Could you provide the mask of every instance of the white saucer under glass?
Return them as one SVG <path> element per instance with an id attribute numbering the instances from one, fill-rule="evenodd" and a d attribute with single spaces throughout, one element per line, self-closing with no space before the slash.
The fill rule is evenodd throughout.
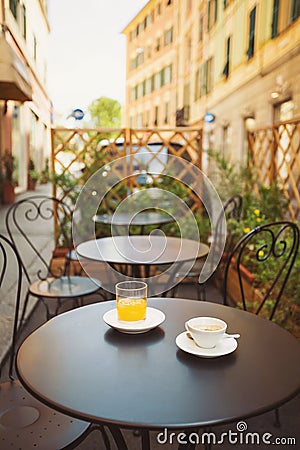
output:
<path id="1" fill-rule="evenodd" d="M 146 317 L 144 320 L 129 322 L 119 320 L 117 314 L 117 310 L 116 308 L 106 312 L 103 316 L 105 323 L 115 329 L 121 332 L 129 334 L 135 334 L 144 333 L 160 325 L 165 319 L 165 314 L 161 311 L 157 309 L 153 308 L 147 307 L 146 312 Z"/>

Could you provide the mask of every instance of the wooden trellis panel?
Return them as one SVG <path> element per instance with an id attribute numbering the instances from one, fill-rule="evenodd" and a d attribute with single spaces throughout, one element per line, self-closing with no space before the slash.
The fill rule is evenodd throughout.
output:
<path id="1" fill-rule="evenodd" d="M 126 155 L 129 159 L 129 174 L 114 166 L 116 176 L 120 179 L 120 183 L 127 184 L 127 188 L 131 191 L 139 186 L 134 176 L 125 178 L 130 174 L 134 174 L 136 168 L 137 173 L 143 168 L 141 159 L 140 150 L 147 150 L 147 164 L 145 168 L 145 172 L 149 171 L 149 167 L 155 162 L 162 174 L 166 171 L 167 161 L 163 163 L 162 153 L 167 150 L 168 155 L 173 155 L 184 159 L 201 169 L 202 157 L 202 129 L 179 128 L 170 130 L 150 129 L 129 130 L 125 129 L 118 130 L 110 129 L 67 129 L 57 128 L 52 130 L 52 171 L 57 174 L 57 181 L 54 185 L 54 195 L 62 197 L 64 193 L 60 181 L 69 183 L 70 189 L 81 188 L 92 173 L 104 165 Z M 126 191 L 121 186 L 119 190 L 115 189 L 109 193 L 108 204 L 118 204 Z M 189 193 L 190 201 L 191 210 L 198 210 L 200 201 L 191 188 Z M 180 181 L 188 176 L 190 171 L 187 167 L 182 173 L 176 175 Z M 196 185 L 199 180 L 193 178 L 190 186 Z"/>
<path id="2" fill-rule="evenodd" d="M 300 119 L 279 123 L 267 128 L 257 130 L 249 134 L 250 165 L 254 168 L 257 174 L 257 180 L 259 184 L 270 185 L 277 181 L 288 203 L 288 210 L 287 217 L 296 220 L 300 220 Z"/>

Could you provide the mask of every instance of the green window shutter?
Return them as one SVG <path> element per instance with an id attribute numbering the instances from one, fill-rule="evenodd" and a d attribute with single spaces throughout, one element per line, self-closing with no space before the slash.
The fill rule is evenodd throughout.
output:
<path id="1" fill-rule="evenodd" d="M 279 14 L 280 0 L 273 0 L 273 11 L 272 22 L 271 37 L 273 38 L 277 36 L 278 34 L 278 22 Z"/>
<path id="2" fill-rule="evenodd" d="M 294 22 L 299 17 L 300 13 L 300 0 L 293 0 L 292 6 L 292 10 L 291 21 Z"/>
<path id="3" fill-rule="evenodd" d="M 255 35 L 255 31 L 256 11 L 256 7 L 254 7 L 250 13 L 250 18 L 249 37 L 249 41 L 247 53 L 248 57 L 248 61 L 250 59 L 254 56 L 254 47 Z"/>

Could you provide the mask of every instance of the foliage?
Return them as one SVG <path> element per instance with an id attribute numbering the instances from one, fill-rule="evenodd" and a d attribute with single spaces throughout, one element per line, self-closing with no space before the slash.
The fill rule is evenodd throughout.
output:
<path id="1" fill-rule="evenodd" d="M 33 182 L 37 182 L 40 178 L 41 175 L 39 171 L 35 168 L 35 164 L 33 160 L 30 158 L 28 166 L 28 174 L 30 178 Z"/>
<path id="2" fill-rule="evenodd" d="M 233 244 L 238 241 L 241 237 L 258 226 L 284 219 L 284 214 L 287 209 L 287 202 L 279 186 L 276 182 L 272 186 L 260 185 L 257 189 L 255 181 L 256 174 L 236 163 L 231 163 L 211 150 L 209 154 L 213 165 L 212 176 L 215 186 L 220 196 L 223 201 L 235 194 L 241 194 L 243 198 L 243 208 L 240 220 L 228 219 L 227 223 L 228 233 L 233 240 Z M 300 257 L 298 253 L 295 264 L 287 284 L 274 320 L 300 337 L 300 285 L 299 281 Z M 256 252 L 265 242 L 257 240 L 247 253 L 242 263 L 251 273 L 255 274 L 255 279 L 253 286 L 263 293 L 266 287 L 270 285 L 277 273 L 281 258 L 268 258 L 267 264 L 262 264 L 255 258 Z M 266 302 L 266 309 L 271 309 L 273 302 L 272 298 Z M 251 306 L 255 311 L 259 305 L 255 304 Z M 290 238 L 287 236 L 287 246 L 290 246 Z"/>
<path id="3" fill-rule="evenodd" d="M 90 113 L 95 126 L 101 128 L 108 128 L 110 127 L 115 128 L 119 128 L 121 125 L 121 106 L 119 102 L 113 99 L 105 97 L 101 97 L 96 100 L 92 102 L 88 109 Z"/>
<path id="4" fill-rule="evenodd" d="M 45 163 L 44 168 L 41 173 L 40 180 L 41 183 L 47 183 L 50 179 L 49 159 L 48 157 L 45 159 Z"/>
<path id="5" fill-rule="evenodd" d="M 8 181 L 12 183 L 16 180 L 15 179 L 16 161 L 14 156 L 7 150 L 5 150 L 4 154 L 1 158 L 1 173 L 3 180 L 4 180 Z"/>

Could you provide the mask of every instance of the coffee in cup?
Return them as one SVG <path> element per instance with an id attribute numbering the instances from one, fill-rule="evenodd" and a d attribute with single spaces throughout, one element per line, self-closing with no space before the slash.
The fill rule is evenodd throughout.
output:
<path id="1" fill-rule="evenodd" d="M 227 323 L 220 319 L 213 317 L 201 317 L 196 317 L 189 320 L 185 323 L 185 328 L 191 335 L 193 339 L 197 345 L 203 348 L 214 348 L 221 339 L 223 339 L 227 328 Z"/>

